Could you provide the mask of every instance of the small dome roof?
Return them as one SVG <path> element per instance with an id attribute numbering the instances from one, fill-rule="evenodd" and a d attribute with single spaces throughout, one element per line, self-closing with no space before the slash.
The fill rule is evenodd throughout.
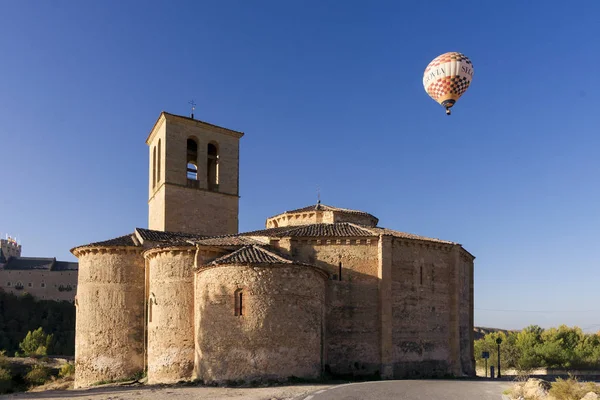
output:
<path id="1" fill-rule="evenodd" d="M 375 227 L 379 221 L 375 216 L 363 211 L 336 207 L 323 204 L 319 202 L 317 204 L 284 212 L 284 213 L 276 215 L 267 219 L 266 226 L 268 228 L 299 225 L 305 225 L 319 223 L 329 223 L 348 222 L 370 227 Z"/>

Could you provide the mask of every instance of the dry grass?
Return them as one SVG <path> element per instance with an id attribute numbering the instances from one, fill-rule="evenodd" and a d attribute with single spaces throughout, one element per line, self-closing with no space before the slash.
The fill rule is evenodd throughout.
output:
<path id="1" fill-rule="evenodd" d="M 599 386 L 592 382 L 581 383 L 574 377 L 572 376 L 567 379 L 558 378 L 552 385 L 549 394 L 557 400 L 579 400 L 585 396 L 589 392 L 593 392 L 600 395 L 600 386 Z"/>
<path id="2" fill-rule="evenodd" d="M 49 381 L 42 385 L 33 387 L 28 391 L 33 392 L 39 392 L 53 390 L 68 390 L 74 388 L 74 376 L 72 375 L 61 378 L 54 377 Z"/>

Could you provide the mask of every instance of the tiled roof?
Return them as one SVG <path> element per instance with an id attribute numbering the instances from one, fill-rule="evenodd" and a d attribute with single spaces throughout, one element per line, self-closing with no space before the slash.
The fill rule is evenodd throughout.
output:
<path id="1" fill-rule="evenodd" d="M 133 234 L 126 235 L 104 241 L 96 242 L 80 246 L 77 246 L 77 248 L 82 247 L 94 247 L 99 246 L 97 247 L 104 246 L 108 247 L 111 246 L 137 246 L 132 237 Z"/>
<path id="2" fill-rule="evenodd" d="M 288 213 L 299 213 L 313 211 L 333 211 L 346 213 L 360 215 L 369 216 L 376 219 L 374 216 L 364 211 L 348 209 L 330 206 L 320 203 L 315 204 L 317 205 L 312 205 L 305 207 L 284 212 L 283 214 Z M 278 214 L 270 218 L 277 216 L 282 214 Z"/>
<path id="3" fill-rule="evenodd" d="M 378 235 L 367 229 L 351 223 L 338 223 L 330 224 L 323 223 L 316 224 L 293 226 L 274 228 L 244 233 L 240 235 L 251 236 L 289 237 L 355 237 L 374 236 Z"/>
<path id="4" fill-rule="evenodd" d="M 435 242 L 443 244 L 457 244 L 457 243 L 434 238 L 426 237 L 379 227 L 372 228 L 350 223 L 335 223 L 333 224 L 314 224 L 273 228 L 242 233 L 239 235 L 248 236 L 285 237 L 354 237 L 377 236 L 381 234 L 390 235 L 401 238 Z"/>
<path id="5" fill-rule="evenodd" d="M 188 233 L 178 232 L 172 232 L 151 230 L 142 228 L 136 228 L 136 231 L 141 238 L 145 241 L 162 242 L 179 242 L 184 241 L 190 239 L 202 239 L 208 237 L 205 235 L 201 235 Z"/>
<path id="6" fill-rule="evenodd" d="M 21 257 L 11 257 L 8 261 L 4 268 L 8 270 L 41 270 L 64 271 L 78 271 L 78 262 L 72 262 L 58 261 L 54 258 Z"/>
<path id="7" fill-rule="evenodd" d="M 238 246 L 257 245 L 261 245 L 262 243 L 256 240 L 247 237 L 241 236 L 227 236 L 223 237 L 216 237 L 196 240 L 192 239 L 187 243 L 210 246 Z"/>
<path id="8" fill-rule="evenodd" d="M 78 264 L 79 263 L 75 262 L 56 261 L 53 267 L 52 268 L 53 271 L 77 271 L 78 269 Z"/>
<path id="9" fill-rule="evenodd" d="M 231 253 L 217 259 L 205 265 L 208 266 L 238 264 L 246 265 L 250 264 L 254 265 L 275 264 L 292 264 L 294 262 L 261 247 L 254 245 L 247 245 Z"/>
<path id="10" fill-rule="evenodd" d="M 286 236 L 285 233 L 291 230 L 298 228 L 298 226 L 287 226 L 285 227 L 280 227 L 264 229 L 253 231 L 240 233 L 239 236 L 266 236 L 271 237 Z"/>
<path id="11" fill-rule="evenodd" d="M 316 224 L 299 226 L 289 231 L 285 236 L 302 237 L 351 237 L 374 236 L 372 232 L 368 230 L 351 223 L 343 223 L 327 224 L 321 223 L 323 224 Z"/>
<path id="12" fill-rule="evenodd" d="M 377 235 L 381 234 L 386 235 L 390 235 L 396 237 L 408 239 L 412 239 L 426 241 L 435 242 L 445 244 L 456 244 L 458 243 L 443 240 L 435 238 L 431 238 L 417 235 L 398 231 L 393 230 L 385 228 L 376 227 L 374 228 L 367 228 Z"/>
<path id="13" fill-rule="evenodd" d="M 49 270 L 54 262 L 55 262 L 55 258 L 45 258 L 23 257 L 10 257 L 7 263 L 4 268 L 8 270 L 32 270 L 45 269 Z"/>

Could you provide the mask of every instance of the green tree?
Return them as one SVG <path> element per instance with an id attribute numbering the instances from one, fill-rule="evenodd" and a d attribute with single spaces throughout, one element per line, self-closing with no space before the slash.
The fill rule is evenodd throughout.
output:
<path id="1" fill-rule="evenodd" d="M 517 350 L 518 357 L 515 363 L 516 368 L 521 371 L 526 371 L 538 367 L 542 365 L 542 360 L 538 352 L 539 347 L 542 343 L 542 333 L 545 331 L 540 327 L 535 324 L 524 329 L 515 335 L 516 339 L 515 346 Z"/>
<path id="2" fill-rule="evenodd" d="M 48 349 L 52 341 L 52 335 L 46 334 L 40 326 L 39 328 L 33 331 L 29 331 L 23 341 L 18 345 L 24 354 L 28 356 L 44 356 L 48 354 Z"/>

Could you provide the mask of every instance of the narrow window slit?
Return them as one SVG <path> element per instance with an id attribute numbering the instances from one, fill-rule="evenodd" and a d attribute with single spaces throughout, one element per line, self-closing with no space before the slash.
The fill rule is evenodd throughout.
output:
<path id="1" fill-rule="evenodd" d="M 243 289 L 237 289 L 234 294 L 235 310 L 234 315 L 237 316 L 241 316 L 245 315 L 245 307 L 243 293 Z"/>

